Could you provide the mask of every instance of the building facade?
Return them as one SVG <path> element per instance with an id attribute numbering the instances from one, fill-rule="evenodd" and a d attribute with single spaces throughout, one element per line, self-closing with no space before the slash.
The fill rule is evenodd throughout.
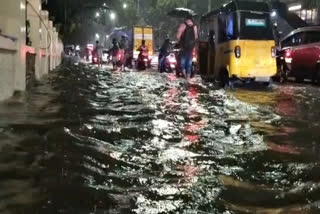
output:
<path id="1" fill-rule="evenodd" d="M 304 0 L 282 0 L 282 2 L 286 3 L 288 7 L 288 10 L 295 13 L 303 20 L 307 23 L 311 25 L 319 25 L 320 23 L 320 18 L 318 14 L 319 13 L 319 9 L 317 8 L 307 8 L 307 5 L 306 5 Z"/>

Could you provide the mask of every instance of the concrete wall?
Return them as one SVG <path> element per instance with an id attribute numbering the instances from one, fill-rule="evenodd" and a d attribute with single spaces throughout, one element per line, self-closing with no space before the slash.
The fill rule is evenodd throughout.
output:
<path id="1" fill-rule="evenodd" d="M 15 71 L 15 59 L 17 51 L 17 43 L 10 39 L 2 36 L 0 36 L 0 89 L 0 100 L 6 99 L 13 95 L 15 88 L 14 89 L 15 83 L 14 85 Z"/>
<path id="2" fill-rule="evenodd" d="M 39 13 L 41 13 L 42 22 L 40 23 L 41 27 L 40 49 L 41 49 L 41 61 L 40 65 L 41 75 L 47 75 L 49 72 L 49 63 L 50 51 L 49 53 L 50 46 L 49 42 L 50 40 L 49 36 L 50 37 L 48 28 L 49 24 L 49 12 L 47 11 L 43 11 L 43 10 Z"/>
<path id="3" fill-rule="evenodd" d="M 36 79 L 39 79 L 55 68 L 60 65 L 63 46 L 58 34 L 53 26 L 52 20 L 50 22 L 48 11 L 41 11 L 41 0 L 0 0 L 0 28 L 1 32 L 0 37 L 0 100 L 8 98 L 16 91 L 22 91 L 26 90 L 26 74 L 32 74 L 34 71 Z M 26 45 L 26 20 L 29 20 L 30 24 L 30 34 L 29 36 L 32 43 L 30 47 Z M 26 58 L 30 59 L 30 55 L 33 55 L 31 65 L 29 60 L 26 64 Z"/>
<path id="4" fill-rule="evenodd" d="M 11 65 L 11 61 L 2 61 L 1 66 L 10 67 L 14 77 L 13 90 L 25 90 L 26 86 L 25 76 L 26 72 L 26 66 L 25 55 L 26 47 L 25 43 L 26 33 L 26 25 L 25 27 L 26 19 L 25 21 L 26 15 L 26 6 L 24 0 L 11 0 L 9 1 L 0 1 L 0 15 L 1 13 L 0 22 L 0 29 L 2 30 L 2 34 L 8 35 L 17 39 L 16 42 L 17 51 L 14 54 L 14 66 Z M 2 72 L 0 79 L 9 78 Z M 1 53 L 2 57 L 4 58 L 8 57 L 7 54 Z M 11 91 L 10 89 L 7 90 Z"/>
<path id="5" fill-rule="evenodd" d="M 49 45 L 50 45 L 49 50 L 50 54 L 49 61 L 49 69 L 50 71 L 54 69 L 53 62 L 53 52 L 54 42 L 55 38 L 54 40 L 53 27 L 53 22 L 51 21 L 47 22 L 50 24 L 48 25 L 49 31 L 49 40 L 50 38 Z"/>
<path id="6" fill-rule="evenodd" d="M 41 18 L 40 14 L 41 8 L 41 4 L 40 0 L 29 0 L 27 6 L 27 20 L 29 20 L 30 24 L 30 39 L 32 44 L 30 45 L 34 48 L 35 56 L 35 63 L 34 67 L 35 71 L 35 77 L 36 79 L 40 79 L 42 77 L 42 73 L 40 69 L 40 62 L 41 58 L 40 53 L 40 30 L 41 24 L 40 26 L 41 21 L 40 18 Z"/>

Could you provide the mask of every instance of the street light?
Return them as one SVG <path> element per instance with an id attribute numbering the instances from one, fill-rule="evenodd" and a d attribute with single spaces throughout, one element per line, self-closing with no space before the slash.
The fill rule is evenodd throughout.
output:
<path id="1" fill-rule="evenodd" d="M 111 20 L 115 20 L 116 16 L 117 15 L 113 12 L 110 13 L 110 18 Z"/>
<path id="2" fill-rule="evenodd" d="M 128 6 L 125 2 L 123 5 L 124 10 L 125 8 L 126 10 Z"/>
<path id="3" fill-rule="evenodd" d="M 96 39 L 99 39 L 100 37 L 100 36 L 97 32 L 95 35 Z"/>
<path id="4" fill-rule="evenodd" d="M 96 17 L 100 17 L 100 13 L 98 12 L 96 12 Z"/>
<path id="5" fill-rule="evenodd" d="M 292 6 L 288 8 L 289 11 L 293 11 L 300 10 L 302 7 L 302 5 L 294 5 L 296 6 Z"/>

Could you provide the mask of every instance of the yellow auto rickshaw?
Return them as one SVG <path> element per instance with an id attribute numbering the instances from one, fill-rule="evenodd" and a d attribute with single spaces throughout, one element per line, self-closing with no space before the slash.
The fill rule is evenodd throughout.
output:
<path id="1" fill-rule="evenodd" d="M 224 5 L 220 8 L 210 12 L 201 17 L 200 32 L 199 54 L 200 58 L 200 70 L 205 76 L 219 80 L 223 86 L 227 84 L 232 80 L 240 79 L 241 80 L 252 80 L 260 82 L 269 82 L 271 77 L 275 75 L 277 71 L 275 53 L 275 44 L 268 4 L 263 2 L 245 1 L 233 1 Z"/>

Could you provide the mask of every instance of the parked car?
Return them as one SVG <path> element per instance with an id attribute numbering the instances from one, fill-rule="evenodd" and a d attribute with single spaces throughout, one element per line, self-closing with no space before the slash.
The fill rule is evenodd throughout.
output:
<path id="1" fill-rule="evenodd" d="M 320 83 L 320 26 L 313 26 L 311 27 L 306 27 L 295 30 L 285 37 L 280 41 L 280 49 L 278 55 L 278 65 L 280 66 L 279 73 L 280 79 L 285 80 L 289 77 L 294 77 L 297 82 L 301 82 L 305 79 L 310 79 L 314 82 Z"/>

